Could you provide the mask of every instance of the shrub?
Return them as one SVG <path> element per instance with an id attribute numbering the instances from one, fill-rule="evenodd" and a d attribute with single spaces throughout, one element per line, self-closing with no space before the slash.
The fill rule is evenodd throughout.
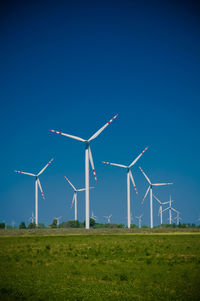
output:
<path id="1" fill-rule="evenodd" d="M 31 222 L 28 226 L 28 229 L 35 229 L 36 228 L 36 224 Z"/>
<path id="2" fill-rule="evenodd" d="M 19 226 L 19 229 L 26 229 L 26 227 L 25 222 L 21 222 Z"/>
<path id="3" fill-rule="evenodd" d="M 3 223 L 0 223 L 0 229 L 5 229 L 5 222 L 1 222 Z"/>

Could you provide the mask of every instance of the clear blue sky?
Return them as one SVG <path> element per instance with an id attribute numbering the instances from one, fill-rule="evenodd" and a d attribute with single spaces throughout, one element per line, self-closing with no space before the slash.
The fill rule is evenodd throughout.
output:
<path id="1" fill-rule="evenodd" d="M 145 214 L 142 222 L 149 225 L 149 196 L 141 207 L 141 201 L 148 186 L 138 167 L 140 165 L 153 182 L 174 181 L 174 186 L 157 188 L 153 191 L 162 201 L 168 201 L 170 192 L 175 201 L 174 207 L 180 211 L 184 222 L 195 222 L 200 215 L 200 163 L 199 156 L 200 142 L 199 138 L 200 122 L 199 114 L 200 110 L 200 9 L 194 1 L 90 1 L 2 1 L 1 5 L 0 32 L 1 47 L 0 52 L 0 74 L 1 78 L 0 99 L 1 103 L 0 118 L 1 131 L 0 220 L 10 224 L 13 219 L 17 223 L 28 220 L 34 210 L 34 178 L 14 173 L 14 169 L 37 173 L 52 157 L 56 158 L 40 178 L 46 199 L 44 201 L 39 194 L 39 221 L 49 225 L 55 216 L 63 216 L 63 220 L 74 219 L 74 210 L 70 208 L 73 192 L 64 178 L 65 174 L 76 187 L 84 187 L 84 144 L 52 133 L 48 129 L 53 129 L 76 135 L 87 139 L 117 113 L 118 117 L 91 145 L 98 181 L 97 186 L 90 172 L 90 184 L 97 187 L 91 192 L 91 209 L 101 222 L 105 221 L 103 215 L 113 214 L 112 222 L 126 223 L 126 173 L 123 169 L 102 165 L 102 160 L 128 165 L 148 145 L 148 150 L 132 170 L 139 193 L 137 197 L 131 185 L 131 210 L 133 215 Z M 85 215 L 85 197 L 83 193 L 78 196 L 78 218 L 83 222 Z M 154 223 L 159 224 L 158 205 L 154 201 Z"/>

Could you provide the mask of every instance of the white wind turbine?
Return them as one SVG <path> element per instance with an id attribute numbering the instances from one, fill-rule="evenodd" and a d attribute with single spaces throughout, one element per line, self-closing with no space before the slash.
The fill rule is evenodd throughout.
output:
<path id="1" fill-rule="evenodd" d="M 58 217 L 55 217 L 55 218 L 57 221 L 57 226 L 59 226 L 60 220 L 62 217 L 62 216 Z"/>
<path id="2" fill-rule="evenodd" d="M 74 209 L 75 207 L 75 221 L 78 220 L 77 217 L 77 192 L 85 191 L 86 189 L 84 188 L 80 189 L 76 189 L 75 187 L 66 176 L 64 176 L 65 178 L 71 186 L 73 188 L 74 192 L 73 199 L 72 198 L 71 209 L 73 206 L 73 204 L 75 204 Z M 95 187 L 93 187 L 88 188 L 91 189 Z"/>
<path id="3" fill-rule="evenodd" d="M 38 225 L 38 186 L 39 186 L 43 199 L 45 199 L 44 195 L 39 178 L 39 177 L 44 171 L 48 166 L 54 159 L 51 159 L 38 174 L 29 173 L 15 170 L 16 173 L 26 174 L 27 175 L 35 177 L 35 221 L 37 227 Z"/>
<path id="4" fill-rule="evenodd" d="M 171 200 L 171 196 L 170 194 L 169 207 L 163 210 L 162 212 L 164 212 L 168 210 L 169 210 L 169 224 L 172 224 L 172 211 L 176 212 L 177 214 L 177 210 L 174 209 L 171 205 L 171 203 L 174 201 Z"/>
<path id="5" fill-rule="evenodd" d="M 177 225 L 179 225 L 181 219 L 182 220 L 181 216 L 180 218 L 180 212 L 176 210 L 177 216 L 175 218 L 177 221 Z"/>
<path id="6" fill-rule="evenodd" d="M 143 214 L 142 213 L 139 217 L 137 216 L 134 217 L 137 218 L 139 223 L 139 228 L 141 228 L 141 222 Z"/>
<path id="7" fill-rule="evenodd" d="M 111 219 L 112 215 L 111 213 L 109 216 L 105 216 L 103 217 L 107 219 L 109 224 L 110 224 Z"/>
<path id="8" fill-rule="evenodd" d="M 134 188 L 136 192 L 137 193 L 138 193 L 137 190 L 133 177 L 131 170 L 131 167 L 135 164 L 148 148 L 147 146 L 134 161 L 128 166 L 127 166 L 120 164 L 113 163 L 102 161 L 102 163 L 109 165 L 111 165 L 124 168 L 126 169 L 127 177 L 127 218 L 128 228 L 132 227 L 131 226 L 131 216 L 130 199 L 130 177 L 133 184 Z"/>
<path id="9" fill-rule="evenodd" d="M 82 142 L 85 143 L 85 221 L 86 229 L 89 229 L 90 226 L 89 221 L 89 160 L 94 174 L 94 175 L 96 182 L 97 180 L 96 174 L 95 172 L 93 160 L 91 151 L 90 146 L 90 142 L 99 136 L 100 133 L 115 119 L 118 115 L 118 114 L 115 116 L 101 128 L 87 140 L 84 139 L 79 137 L 67 134 L 53 130 L 49 130 L 51 131 L 58 134 L 77 140 Z"/>
<path id="10" fill-rule="evenodd" d="M 150 189 L 150 227 L 153 228 L 153 207 L 152 190 L 152 186 L 161 186 L 170 185 L 174 183 L 151 183 L 150 179 L 147 176 L 144 172 L 141 167 L 139 167 L 141 171 L 145 177 L 149 184 L 149 186 L 143 199 L 142 202 L 143 203 Z"/>
<path id="11" fill-rule="evenodd" d="M 170 202 L 161 202 L 153 193 L 153 196 L 157 201 L 160 205 L 158 213 L 160 216 L 160 222 L 162 226 L 163 221 L 162 217 L 162 213 L 163 211 L 162 206 L 169 203 Z"/>
<path id="12" fill-rule="evenodd" d="M 34 213 L 32 211 L 32 216 L 27 220 L 31 220 L 32 225 L 34 222 L 35 216 L 34 218 Z"/>
<path id="13" fill-rule="evenodd" d="M 92 213 L 91 218 L 95 220 L 95 221 L 98 220 L 98 217 L 95 216 L 92 210 Z"/>

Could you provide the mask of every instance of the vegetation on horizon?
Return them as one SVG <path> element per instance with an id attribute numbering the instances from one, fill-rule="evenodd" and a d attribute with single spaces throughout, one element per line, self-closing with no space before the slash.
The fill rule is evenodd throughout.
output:
<path id="1" fill-rule="evenodd" d="M 42 229 L 45 228 L 85 228 L 85 222 L 75 221 L 76 220 L 71 220 L 64 222 L 63 222 L 58 225 L 58 223 L 57 219 L 53 219 L 52 223 L 47 227 L 46 227 L 44 223 L 39 223 L 37 227 Z M 90 218 L 90 227 L 93 228 L 97 229 L 102 228 L 125 228 L 127 227 L 123 224 L 105 223 L 96 223 L 94 219 Z M 193 222 L 192 224 L 188 223 L 181 223 L 177 224 L 173 223 L 174 224 L 164 224 L 156 226 L 154 226 L 154 230 L 156 228 L 195 228 L 200 228 L 200 225 L 195 225 Z M 6 225 L 5 222 L 0 223 L 0 229 L 4 229 L 6 228 L 10 229 L 14 228 L 25 229 L 34 229 L 36 228 L 36 224 L 31 222 L 26 226 L 25 221 L 21 222 L 19 226 L 14 226 Z M 135 224 L 131 224 L 131 228 L 140 228 Z M 142 225 L 142 229 L 150 227 L 146 225 Z"/>

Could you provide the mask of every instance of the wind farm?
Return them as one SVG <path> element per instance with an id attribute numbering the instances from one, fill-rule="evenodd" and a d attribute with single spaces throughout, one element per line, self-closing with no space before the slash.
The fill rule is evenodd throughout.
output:
<path id="1" fill-rule="evenodd" d="M 133 301 L 195 301 L 200 300 L 200 279 L 199 275 L 200 251 L 200 162 L 199 158 L 200 104 L 199 74 L 200 66 L 200 9 L 197 1 L 43 1 L 3 1 L 1 8 L 1 69 L 1 82 L 0 97 L 1 101 L 0 212 L 0 301 L 24 300 L 35 301 Z"/>

